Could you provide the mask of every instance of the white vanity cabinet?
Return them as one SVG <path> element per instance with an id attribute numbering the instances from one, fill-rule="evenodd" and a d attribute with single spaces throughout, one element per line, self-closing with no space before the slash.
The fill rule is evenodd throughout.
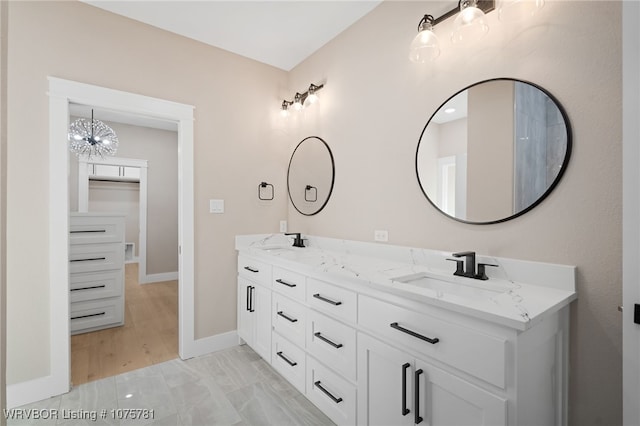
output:
<path id="1" fill-rule="evenodd" d="M 512 426 L 563 425 L 567 422 L 569 303 L 575 299 L 575 268 L 561 265 L 521 263 L 523 276 L 530 278 L 540 267 L 539 284 L 534 286 L 512 282 L 504 292 L 482 293 L 470 283 L 454 297 L 432 296 L 422 290 L 412 293 L 388 277 L 389 264 L 378 265 L 379 259 L 374 258 L 368 263 L 359 256 L 349 265 L 349 253 L 342 242 L 334 244 L 335 251 L 280 248 L 238 250 L 238 334 L 333 421 L 340 425 L 461 425 Z M 418 267 L 397 265 L 390 276 L 405 276 Z M 503 260 L 510 272 L 518 274 L 510 260 Z M 435 258 L 443 253 L 428 251 L 423 258 Z M 357 242 L 352 250 L 373 251 Z M 407 249 L 407 259 L 414 259 L 416 252 Z M 492 294 L 488 300 L 480 299 L 477 294 Z M 268 310 L 261 318 L 255 313 Z M 396 247 L 389 255 L 399 255 Z"/>
<path id="2" fill-rule="evenodd" d="M 270 287 L 271 271 L 271 265 L 249 258 L 240 256 L 238 260 L 238 320 L 238 335 L 262 357 L 271 363 L 271 291 Z"/>
<path id="3" fill-rule="evenodd" d="M 69 258 L 70 324 L 71 335 L 124 325 L 124 240 L 125 228 L 124 215 L 104 213 L 70 213 Z"/>

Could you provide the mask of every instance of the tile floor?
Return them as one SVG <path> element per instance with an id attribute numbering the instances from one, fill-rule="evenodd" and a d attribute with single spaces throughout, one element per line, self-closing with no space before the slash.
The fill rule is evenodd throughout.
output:
<path id="1" fill-rule="evenodd" d="M 185 361 L 178 359 L 77 386 L 69 393 L 20 408 L 19 412 L 26 415 L 28 409 L 34 409 L 43 414 L 57 413 L 59 419 L 8 419 L 7 425 L 63 425 L 67 426 L 86 425 L 203 425 L 333 425 L 333 423 L 248 346 L 243 345 Z M 117 419 L 111 414 L 125 414 L 127 409 L 140 409 L 153 410 L 153 419 Z"/>

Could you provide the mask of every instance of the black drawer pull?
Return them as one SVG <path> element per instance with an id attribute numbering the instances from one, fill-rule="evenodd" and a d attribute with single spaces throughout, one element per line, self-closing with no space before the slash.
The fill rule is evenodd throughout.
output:
<path id="1" fill-rule="evenodd" d="M 342 304 L 342 302 L 338 301 L 331 300 L 324 297 L 317 293 L 318 294 L 314 294 L 313 297 L 323 301 L 330 304 L 337 306 Z"/>
<path id="2" fill-rule="evenodd" d="M 248 266 L 245 266 L 244 269 L 249 271 L 253 273 L 257 273 L 260 271 L 258 270 Z"/>
<path id="3" fill-rule="evenodd" d="M 286 362 L 292 367 L 297 365 L 297 363 L 290 360 L 281 353 L 283 353 L 281 350 L 279 353 L 278 351 L 276 355 L 283 359 Z"/>
<path id="4" fill-rule="evenodd" d="M 103 229 L 101 230 L 80 230 L 70 231 L 71 234 L 88 233 L 104 233 L 107 231 Z"/>
<path id="5" fill-rule="evenodd" d="M 390 324 L 390 327 L 410 335 L 417 338 L 428 342 L 432 344 L 435 344 L 439 342 L 439 338 L 430 338 L 422 335 L 415 332 L 399 326 L 397 322 L 395 322 Z"/>
<path id="6" fill-rule="evenodd" d="M 75 320 L 77 319 L 93 317 L 105 315 L 107 313 L 105 312 L 101 312 L 99 313 L 91 314 L 79 316 L 73 317 L 71 317 L 71 320 Z"/>
<path id="7" fill-rule="evenodd" d="M 296 284 L 289 283 L 281 279 L 277 279 L 276 282 L 284 285 L 291 288 L 296 287 Z"/>
<path id="8" fill-rule="evenodd" d="M 82 287 L 80 288 L 70 289 L 70 291 L 90 290 L 91 289 L 106 288 L 106 285 L 98 285 L 96 286 Z"/>
<path id="9" fill-rule="evenodd" d="M 422 423 L 423 419 L 419 414 L 420 400 L 419 389 L 420 391 L 419 381 L 419 377 L 424 371 L 420 369 L 415 372 L 414 381 L 414 392 L 415 398 L 414 402 L 415 414 L 414 423 L 417 424 Z"/>
<path id="10" fill-rule="evenodd" d="M 317 387 L 324 393 L 332 399 L 335 403 L 339 403 L 343 401 L 343 399 L 341 398 L 337 398 L 333 395 L 326 389 L 322 386 L 321 385 L 321 381 L 317 381 L 313 384 Z"/>
<path id="11" fill-rule="evenodd" d="M 318 332 L 314 333 L 314 337 L 315 336 L 321 340 L 336 348 L 340 348 L 344 346 L 340 343 L 336 343 L 323 336 L 322 336 L 320 332 Z"/>
<path id="12" fill-rule="evenodd" d="M 106 257 L 101 257 L 97 258 L 93 258 L 77 259 L 71 259 L 70 262 L 75 262 L 94 261 L 102 261 L 106 260 Z"/>
<path id="13" fill-rule="evenodd" d="M 406 380 L 406 376 L 407 370 L 410 366 L 410 363 L 405 363 L 402 367 L 402 416 L 405 416 L 410 413 L 410 411 L 407 407 L 407 401 L 406 397 L 407 397 L 406 387 L 407 385 Z"/>
<path id="14" fill-rule="evenodd" d="M 292 318 L 283 313 L 283 311 L 278 311 L 277 314 L 278 315 L 293 323 L 297 322 L 298 320 L 294 318 Z"/>

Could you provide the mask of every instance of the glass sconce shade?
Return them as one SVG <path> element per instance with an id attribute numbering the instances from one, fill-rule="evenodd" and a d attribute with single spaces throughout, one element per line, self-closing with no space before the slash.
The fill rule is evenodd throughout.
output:
<path id="1" fill-rule="evenodd" d="M 75 121 L 70 125 L 68 137 L 71 152 L 73 152 L 78 156 L 82 156 L 86 155 L 90 158 L 94 156 L 104 157 L 105 155 L 112 156 L 116 153 L 118 146 L 118 139 L 113 129 L 102 122 L 92 118 L 91 120 L 85 119 L 79 119 Z"/>
<path id="2" fill-rule="evenodd" d="M 303 106 L 302 101 L 302 96 L 300 93 L 296 93 L 294 100 L 293 106 L 295 110 L 301 110 Z"/>
<path id="3" fill-rule="evenodd" d="M 422 63 L 436 59 L 440 54 L 439 40 L 433 31 L 433 17 L 430 15 L 425 15 L 419 25 L 419 32 L 412 41 L 410 45 L 409 59 L 413 62 Z"/>
<path id="4" fill-rule="evenodd" d="M 451 40 L 454 45 L 464 43 L 482 38 L 489 31 L 489 26 L 487 25 L 484 12 L 477 7 L 477 0 L 463 0 L 460 7 L 461 9 L 454 22 L 454 29 L 451 35 Z"/>
<path id="5" fill-rule="evenodd" d="M 518 22 L 534 15 L 544 6 L 545 0 L 502 0 L 499 7 L 499 20 L 507 22 Z"/>

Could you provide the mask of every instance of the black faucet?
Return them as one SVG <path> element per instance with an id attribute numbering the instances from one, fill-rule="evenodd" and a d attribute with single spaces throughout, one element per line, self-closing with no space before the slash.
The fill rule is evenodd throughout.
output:
<path id="1" fill-rule="evenodd" d="M 498 267 L 499 265 L 484 263 L 478 263 L 476 272 L 476 252 L 466 251 L 468 252 L 463 252 L 453 253 L 452 256 L 457 258 L 464 257 L 466 258 L 465 266 L 463 269 L 463 260 L 451 259 L 446 259 L 448 260 L 456 262 L 456 270 L 453 275 L 482 280 L 487 280 L 490 278 L 486 275 L 485 266 Z"/>
<path id="2" fill-rule="evenodd" d="M 295 235 L 294 241 L 293 243 L 293 247 L 301 247 L 301 248 L 305 247 L 304 242 L 304 241 L 301 237 L 301 233 L 285 233 L 285 235 Z"/>

